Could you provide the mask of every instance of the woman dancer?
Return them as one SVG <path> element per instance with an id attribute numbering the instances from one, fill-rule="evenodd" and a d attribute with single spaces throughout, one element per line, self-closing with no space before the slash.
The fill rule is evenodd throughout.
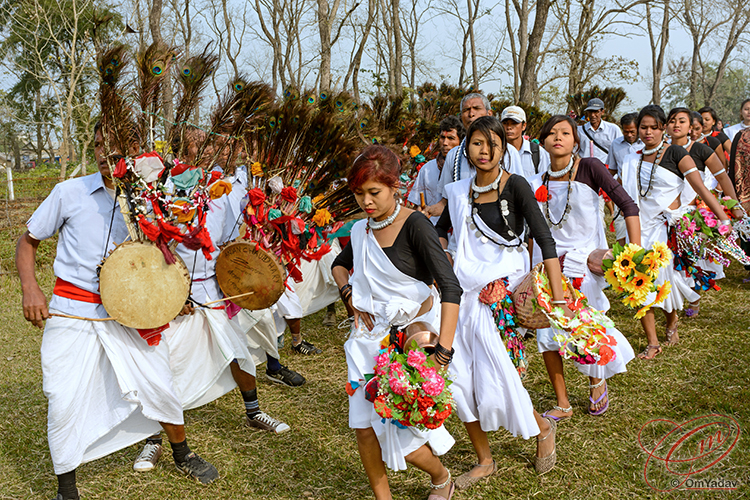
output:
<path id="1" fill-rule="evenodd" d="M 725 133 L 721 129 L 717 127 L 717 123 L 719 120 L 717 113 L 711 106 L 706 106 L 697 111 L 703 116 L 703 133 L 709 135 L 714 135 L 720 142 L 727 157 L 731 149 L 731 142 Z"/>
<path id="2" fill-rule="evenodd" d="M 668 228 L 667 223 L 686 212 L 690 208 L 681 206 L 680 196 L 685 186 L 685 179 L 721 221 L 722 226 L 730 223 L 719 203 L 705 187 L 693 160 L 684 148 L 665 143 L 664 134 L 667 119 L 663 110 L 654 104 L 642 108 L 638 118 L 639 135 L 645 146 L 641 153 L 629 155 L 626 159 L 626 166 L 623 170 L 623 187 L 639 206 L 640 212 L 642 246 L 649 247 L 658 241 L 666 243 L 668 238 Z M 664 311 L 666 319 L 666 335 L 667 345 L 675 345 L 679 340 L 677 329 L 677 311 L 682 309 L 684 301 L 695 302 L 700 297 L 692 288 L 692 281 L 670 264 L 661 270 L 654 284 L 659 285 L 669 280 L 672 284 L 671 293 L 663 302 L 654 305 Z M 653 311 L 649 311 L 641 321 L 648 340 L 648 345 L 638 358 L 650 360 L 662 352 L 657 336 Z"/>
<path id="3" fill-rule="evenodd" d="M 566 115 L 556 115 L 546 122 L 540 132 L 540 142 L 550 155 L 551 163 L 549 170 L 532 178 L 530 184 L 535 193 L 547 192 L 547 202 L 538 201 L 554 238 L 563 273 L 587 297 L 590 306 L 601 311 L 609 310 L 609 302 L 603 292 L 607 284 L 603 276 L 592 273 L 587 264 L 592 251 L 608 248 L 602 217 L 591 216 L 598 211 L 600 189 L 606 192 L 624 216 L 629 241 L 640 245 L 640 224 L 637 207 L 622 187 L 609 173 L 606 166 L 595 158 L 580 159 L 576 154 L 579 144 L 577 129 L 574 121 Z M 618 373 L 625 372 L 627 363 L 634 358 L 634 353 L 626 338 L 616 328 L 609 328 L 607 334 L 615 337 L 617 345 L 613 347 L 616 357 L 604 366 L 575 364 L 578 370 L 589 377 L 590 401 L 589 414 L 602 415 L 609 407 L 607 379 Z M 562 358 L 559 353 L 559 344 L 552 339 L 556 333 L 553 328 L 536 329 L 538 349 L 542 353 L 548 373 L 556 395 L 557 405 L 543 415 L 557 421 L 569 419 L 574 411 L 568 397 L 563 371 Z M 533 262 L 538 263 L 543 257 L 540 247 L 534 246 Z"/>
<path id="4" fill-rule="evenodd" d="M 727 160 L 721 141 L 710 133 L 707 134 L 703 133 L 703 118 L 701 114 L 695 111 L 691 111 L 691 119 L 692 117 L 690 137 L 693 141 L 702 143 L 710 147 L 714 151 L 724 167 L 727 168 Z"/>
<path id="5" fill-rule="evenodd" d="M 750 128 L 750 99 L 746 99 L 741 103 L 739 112 L 740 118 L 740 122 L 724 129 L 725 134 L 727 135 L 730 141 L 732 141 L 737 133 L 745 129 Z"/>
<path id="6" fill-rule="evenodd" d="M 423 214 L 401 207 L 397 200 L 400 169 L 397 157 L 384 146 L 369 146 L 355 159 L 348 177 L 348 182 L 360 206 L 370 218 L 356 222 L 352 228 L 350 244 L 336 258 L 332 266 L 332 273 L 340 289 L 343 301 L 350 304 L 354 311 L 354 326 L 345 345 L 349 378 L 351 387 L 363 386 L 373 372 L 374 358 L 380 349 L 380 341 L 389 334 L 391 326 L 404 326 L 417 321 L 427 322 L 439 328 L 440 335 L 435 357 L 437 364 L 447 366 L 453 355 L 452 347 L 462 290 L 441 247 L 433 225 Z M 372 403 L 365 400 L 364 389 L 354 389 L 349 396 L 349 426 L 355 429 L 360 456 L 376 499 L 391 499 L 385 466 L 395 470 L 404 470 L 407 462 L 430 474 L 432 490 L 428 500 L 451 498 L 454 488 L 450 474 L 436 456 L 446 453 L 455 442 L 444 427 L 422 433 L 413 427 L 399 428 L 390 420 L 382 422 Z M 442 306 L 433 285 L 434 280 L 439 285 L 442 297 Z"/>
<path id="7" fill-rule="evenodd" d="M 437 225 L 443 247 L 447 247 L 447 233 L 453 227 L 456 244 L 454 268 L 464 291 L 456 340 L 456 355 L 452 370 L 454 377 L 453 389 L 459 416 L 464 423 L 479 460 L 474 468 L 457 479 L 457 488 L 465 489 L 495 472 L 496 468 L 486 433 L 504 427 L 515 436 L 537 436 L 536 471 L 541 474 L 551 469 L 555 462 L 555 422 L 541 417 L 534 409 L 517 370 L 507 353 L 487 299 L 488 295 L 506 294 L 518 285 L 529 269 L 529 258 L 524 239 L 524 221 L 528 224 L 543 253 L 555 303 L 560 305 L 571 315 L 563 299 L 561 274 L 553 240 L 525 179 L 521 176 L 509 174 L 499 166 L 507 144 L 502 124 L 494 117 L 481 117 L 471 124 L 467 133 L 467 153 L 471 168 L 477 174 L 446 186 L 448 204 Z M 494 300 L 495 312 L 501 307 L 500 300 Z"/>

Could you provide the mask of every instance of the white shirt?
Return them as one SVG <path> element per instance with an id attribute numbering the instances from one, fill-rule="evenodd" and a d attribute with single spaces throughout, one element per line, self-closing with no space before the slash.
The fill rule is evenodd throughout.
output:
<path id="1" fill-rule="evenodd" d="M 433 159 L 424 164 L 420 170 L 408 197 L 408 201 L 418 206 L 421 204 L 420 193 L 424 193 L 425 201 L 426 205 L 434 205 L 442 199 L 441 195 L 438 193 L 439 183 L 444 172 L 438 168 L 437 160 Z M 440 217 L 431 217 L 431 221 L 436 224 Z"/>
<path id="2" fill-rule="evenodd" d="M 444 173 L 440 179 L 438 192 L 439 192 L 441 199 L 446 198 L 445 191 L 445 186 L 450 183 L 473 176 L 473 172 L 470 167 L 468 159 L 464 150 L 466 139 L 464 139 L 460 145 L 452 149 L 446 157 L 443 169 Z M 506 151 L 503 158 L 503 168 L 510 173 L 523 176 L 524 174 L 521 158 L 518 152 L 512 145 L 508 144 Z M 457 153 L 459 156 L 457 170 L 455 163 Z"/>
<path id="3" fill-rule="evenodd" d="M 608 153 L 597 147 L 586 135 L 585 131 L 602 147 L 609 150 L 613 140 L 623 135 L 620 129 L 617 125 L 602 120 L 597 130 L 592 129 L 590 122 L 578 127 L 578 131 L 580 143 L 580 150 L 579 154 L 581 158 L 595 157 L 606 164 Z"/>
<path id="4" fill-rule="evenodd" d="M 101 174 L 97 173 L 88 176 L 67 180 L 56 185 L 50 194 L 36 210 L 27 223 L 27 229 L 34 239 L 43 240 L 51 237 L 59 231 L 59 236 L 53 268 L 56 276 L 88 292 L 99 293 L 99 283 L 97 267 L 110 251 L 129 238 L 128 231 L 118 205 L 105 188 Z M 108 316 L 101 304 L 94 304 L 65 298 L 53 295 L 48 308 L 78 316 L 103 318 Z"/>
<path id="5" fill-rule="evenodd" d="M 611 171 L 616 170 L 619 177 L 622 178 L 622 166 L 626 156 L 632 153 L 636 153 L 646 147 L 639 137 L 633 144 L 628 143 L 623 136 L 621 136 L 612 141 L 608 157 L 605 163 Z"/>
<path id="6" fill-rule="evenodd" d="M 750 126 L 745 125 L 743 122 L 741 122 L 724 129 L 724 132 L 728 137 L 731 143 L 733 140 L 735 135 L 745 129 L 750 128 Z"/>
<path id="7" fill-rule="evenodd" d="M 535 176 L 538 172 L 547 171 L 551 163 L 550 160 L 549 153 L 539 144 L 539 163 L 538 167 L 535 167 L 533 161 L 533 155 L 531 149 L 531 142 L 524 138 L 521 149 L 519 152 L 524 173 L 524 177 L 528 180 Z"/>

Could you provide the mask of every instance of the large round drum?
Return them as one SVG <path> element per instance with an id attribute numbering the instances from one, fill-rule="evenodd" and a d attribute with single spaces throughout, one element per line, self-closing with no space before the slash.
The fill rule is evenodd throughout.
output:
<path id="1" fill-rule="evenodd" d="M 224 247 L 217 258 L 216 265 L 216 274 L 219 285 L 223 293 L 229 297 L 254 292 L 254 294 L 232 300 L 239 306 L 249 310 L 258 310 L 267 308 L 276 303 L 284 292 L 285 270 L 277 258 L 272 254 L 261 249 L 253 242 L 239 240 L 231 243 Z"/>
<path id="2" fill-rule="evenodd" d="M 105 260 L 100 273 L 100 291 L 102 303 L 109 315 L 125 326 L 138 329 L 157 328 L 167 324 L 178 316 L 190 294 L 190 277 L 189 272 L 183 261 L 176 255 L 174 264 L 167 264 L 163 253 L 157 246 L 149 242 L 128 241 L 118 246 Z"/>

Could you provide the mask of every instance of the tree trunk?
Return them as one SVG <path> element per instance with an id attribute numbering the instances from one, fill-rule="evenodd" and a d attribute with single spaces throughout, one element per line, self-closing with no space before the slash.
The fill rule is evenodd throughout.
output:
<path id="1" fill-rule="evenodd" d="M 346 88 L 349 77 L 351 76 L 352 84 L 352 92 L 354 100 L 357 104 L 361 104 L 361 100 L 359 90 L 358 76 L 360 70 L 362 57 L 372 26 L 377 15 L 377 0 L 368 0 L 368 17 L 362 33 L 362 38 L 358 47 L 350 64 L 348 73 L 344 81 L 344 88 Z"/>
<path id="2" fill-rule="evenodd" d="M 528 40 L 528 47 L 523 65 L 523 70 L 519 94 L 519 102 L 530 103 L 534 100 L 534 94 L 536 90 L 537 66 L 540 49 L 547 23 L 548 11 L 549 13 L 551 0 L 537 0 L 535 19 L 531 34 Z"/>
<path id="3" fill-rule="evenodd" d="M 725 73 L 730 56 L 739 43 L 740 37 L 744 32 L 750 22 L 750 15 L 745 10 L 744 13 L 741 6 L 732 13 L 733 17 L 733 21 L 728 35 L 726 41 L 723 56 L 717 68 L 715 79 L 710 89 L 706 105 L 711 105 L 716 95 L 717 91 Z M 744 19 L 740 16 L 744 15 Z"/>
<path id="4" fill-rule="evenodd" d="M 319 71 L 320 86 L 319 89 L 321 93 L 330 91 L 331 77 L 331 15 L 329 12 L 329 7 L 328 0 L 317 0 L 318 7 L 317 11 L 319 32 L 321 51 L 321 57 Z"/>
<path id="5" fill-rule="evenodd" d="M 652 87 L 652 104 L 661 105 L 661 76 L 663 72 L 664 59 L 669 39 L 670 0 L 664 0 L 663 9 L 663 14 L 660 33 L 660 37 L 658 51 L 656 46 L 656 42 L 653 35 L 653 29 L 651 23 L 651 7 L 650 3 L 646 3 L 647 25 L 651 47 L 653 76 Z"/>
<path id="6" fill-rule="evenodd" d="M 476 8 L 472 12 L 472 0 L 467 0 L 468 16 L 468 33 L 470 45 L 472 69 L 472 84 L 475 91 L 479 88 L 478 79 L 477 59 L 476 54 L 476 48 L 474 32 L 474 23 L 476 16 Z M 478 8 L 478 5 L 474 6 Z"/>
<path id="7" fill-rule="evenodd" d="M 400 0 L 392 0 L 392 26 L 394 45 L 394 62 L 395 66 L 393 70 L 394 76 L 394 90 L 393 88 L 394 97 L 399 97 L 403 95 L 402 70 L 402 46 L 400 20 Z"/>
<path id="8" fill-rule="evenodd" d="M 35 106 L 36 110 L 35 115 L 35 124 L 36 140 L 35 149 L 37 157 L 36 161 L 37 165 L 41 163 L 43 152 L 42 122 L 43 116 L 41 105 L 41 89 L 37 89 L 35 92 Z"/>

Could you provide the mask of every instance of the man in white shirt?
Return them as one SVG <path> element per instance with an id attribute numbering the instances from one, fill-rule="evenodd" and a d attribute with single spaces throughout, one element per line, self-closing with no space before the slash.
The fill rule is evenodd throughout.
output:
<path id="1" fill-rule="evenodd" d="M 438 141 L 439 154 L 436 158 L 424 164 L 420 170 L 408 198 L 409 202 L 415 205 L 419 211 L 421 204 L 420 194 L 424 194 L 425 208 L 441 201 L 442 197 L 438 191 L 439 185 L 443 172 L 446 156 L 454 147 L 460 145 L 465 135 L 464 126 L 456 116 L 448 116 L 440 122 L 440 133 Z M 434 216 L 430 218 L 434 225 L 439 220 L 439 216 Z"/>
<path id="2" fill-rule="evenodd" d="M 447 205 L 447 201 L 444 188 L 448 184 L 469 177 L 472 173 L 465 149 L 467 137 L 465 137 L 461 144 L 450 151 L 447 156 L 444 167 L 448 169 L 441 177 L 438 190 L 442 199 L 437 203 L 426 208 L 425 214 L 431 217 L 440 216 Z M 485 95 L 477 93 L 470 93 L 463 97 L 461 104 L 461 120 L 467 131 L 472 122 L 482 116 L 492 116 L 491 104 Z M 523 176 L 523 170 L 520 156 L 514 146 L 508 145 L 503 157 L 502 168 L 511 173 Z"/>
<path id="3" fill-rule="evenodd" d="M 523 136 L 526 129 L 526 115 L 524 110 L 518 106 L 509 106 L 502 111 L 501 118 L 501 122 L 505 131 L 508 144 L 513 146 L 519 153 L 521 160 L 524 173 L 524 177 L 528 180 L 539 172 L 547 170 L 550 164 L 550 157 L 546 150 L 537 143 L 530 141 Z"/>
<path id="4" fill-rule="evenodd" d="M 620 120 L 620 125 L 623 135 L 612 141 L 609 154 L 606 163 L 612 175 L 622 179 L 622 169 L 625 157 L 632 153 L 637 153 L 645 146 L 638 136 L 638 132 L 636 124 L 637 117 L 637 113 L 629 113 L 622 116 Z M 616 239 L 621 245 L 625 245 L 626 232 L 626 228 L 624 219 L 619 212 L 613 221 L 615 227 Z"/>
<path id="5" fill-rule="evenodd" d="M 589 101 L 587 107 L 584 112 L 588 120 L 584 125 L 578 127 L 578 131 L 580 142 L 579 157 L 584 158 L 594 157 L 606 164 L 612 141 L 623 134 L 617 125 L 602 120 L 602 116 L 604 108 L 604 104 L 601 99 L 595 98 Z"/>

